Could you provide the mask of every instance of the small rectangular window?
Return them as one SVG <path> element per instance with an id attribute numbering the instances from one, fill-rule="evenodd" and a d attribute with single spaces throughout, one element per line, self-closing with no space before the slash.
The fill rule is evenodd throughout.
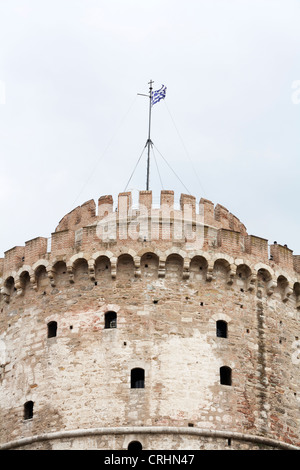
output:
<path id="1" fill-rule="evenodd" d="M 112 311 L 110 311 L 105 313 L 105 329 L 117 328 L 117 316 L 116 312 Z"/>
<path id="2" fill-rule="evenodd" d="M 32 419 L 33 417 L 33 407 L 34 403 L 31 401 L 29 401 L 24 404 L 24 420 Z"/>
<path id="3" fill-rule="evenodd" d="M 216 336 L 218 337 L 227 338 L 227 322 L 226 322 L 222 320 L 218 320 L 216 323 Z"/>
<path id="4" fill-rule="evenodd" d="M 57 322 L 53 321 L 50 321 L 47 326 L 48 330 L 48 334 L 47 337 L 49 338 L 56 337 L 57 335 Z"/>
<path id="5" fill-rule="evenodd" d="M 145 386 L 144 369 L 139 368 L 135 368 L 131 370 L 131 388 L 144 388 Z"/>
<path id="6" fill-rule="evenodd" d="M 232 372 L 230 367 L 224 366 L 220 368 L 220 384 L 230 386 L 232 385 Z"/>

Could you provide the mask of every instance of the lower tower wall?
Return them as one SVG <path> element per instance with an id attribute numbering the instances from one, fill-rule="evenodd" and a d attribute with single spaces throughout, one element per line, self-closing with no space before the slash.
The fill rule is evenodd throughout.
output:
<path id="1" fill-rule="evenodd" d="M 131 440 L 139 440 L 145 449 L 213 449 L 300 448 L 299 423 L 300 342 L 299 279 L 294 271 L 280 269 L 273 264 L 260 262 L 251 253 L 242 258 L 219 251 L 219 246 L 201 250 L 193 249 L 188 242 L 175 243 L 171 240 L 163 243 L 137 240 L 129 245 L 117 242 L 98 251 L 74 252 L 70 255 L 48 256 L 26 267 L 27 275 L 19 272 L 14 285 L 11 274 L 3 284 L 0 302 L 0 448 L 56 449 L 83 448 L 124 449 Z"/>

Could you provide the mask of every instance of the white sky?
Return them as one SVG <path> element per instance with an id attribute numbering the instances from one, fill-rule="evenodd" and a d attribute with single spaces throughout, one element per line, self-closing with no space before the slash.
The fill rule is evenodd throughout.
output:
<path id="1" fill-rule="evenodd" d="M 147 140 L 148 128 L 148 100 L 136 93 L 147 93 L 149 80 L 154 79 L 154 89 L 167 85 L 167 98 L 153 107 L 152 136 L 154 150 L 164 189 L 174 189 L 176 202 L 186 189 L 165 163 L 164 158 L 198 202 L 202 196 L 225 206 L 245 224 L 249 233 L 289 246 L 296 254 L 300 254 L 299 183 L 300 161 L 300 1 L 292 0 L 141 0 L 0 0 L 0 258 L 6 250 L 38 236 L 50 237 L 62 217 L 78 205 L 106 194 L 116 195 L 124 190 Z M 127 189 L 146 189 L 146 151 Z M 150 185 L 157 202 L 162 188 L 152 155 Z"/>

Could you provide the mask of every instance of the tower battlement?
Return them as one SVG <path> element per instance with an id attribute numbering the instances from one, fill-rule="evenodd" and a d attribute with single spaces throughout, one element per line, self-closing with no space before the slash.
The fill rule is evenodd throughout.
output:
<path id="1" fill-rule="evenodd" d="M 197 205 L 195 196 L 181 194 L 180 201 L 180 209 L 175 210 L 174 197 L 174 191 L 166 190 L 162 190 L 160 196 L 160 207 L 153 206 L 152 191 L 139 191 L 139 208 L 133 208 L 132 196 L 131 192 L 127 192 L 119 193 L 117 206 L 115 210 L 117 214 L 123 216 L 127 212 L 128 216 L 132 217 L 136 216 L 136 212 L 146 212 L 150 216 L 160 214 L 167 210 L 173 213 L 175 217 L 179 215 L 183 216 L 184 211 L 188 211 L 190 216 L 196 219 L 196 214 L 202 215 L 201 222 L 214 227 L 219 228 L 231 229 L 246 234 L 246 228 L 237 217 L 232 214 L 223 206 L 219 204 L 215 205 L 210 201 L 202 197 Z M 98 200 L 98 211 L 96 211 L 96 204 L 94 200 L 87 201 L 82 205 L 77 207 L 61 219 L 55 231 L 74 230 L 84 226 L 91 225 L 102 219 L 114 211 L 114 201 L 112 195 L 101 196 Z"/>
<path id="2" fill-rule="evenodd" d="M 176 205 L 173 191 L 161 191 L 160 204 L 153 204 L 152 191 L 140 191 L 138 204 L 134 204 L 131 192 L 120 193 L 115 203 L 111 195 L 100 196 L 97 207 L 92 199 L 62 217 L 50 239 L 39 237 L 6 251 L 0 263 L 0 448 L 58 449 L 81 448 L 126 449 L 131 441 L 139 441 L 145 449 L 267 449 L 272 448 L 299 449 L 300 322 L 300 258 L 288 248 L 248 233 L 244 224 L 226 208 L 205 199 L 183 194 Z"/>
<path id="3" fill-rule="evenodd" d="M 249 263 L 253 264 L 258 260 L 266 264 L 273 270 L 286 270 L 289 274 L 289 278 L 296 280 L 300 271 L 300 257 L 287 247 L 275 243 L 269 246 L 268 240 L 247 233 L 245 225 L 225 207 L 219 204 L 215 205 L 209 200 L 201 198 L 198 204 L 194 196 L 181 194 L 179 208 L 175 208 L 173 191 L 163 190 L 161 194 L 159 207 L 152 204 L 152 191 L 139 191 L 139 206 L 133 206 L 131 192 L 119 193 L 117 206 L 114 211 L 114 203 L 112 195 L 102 196 L 98 199 L 98 211 L 94 200 L 90 200 L 77 207 L 62 218 L 49 240 L 44 237 L 38 237 L 26 242 L 24 246 L 17 246 L 6 251 L 4 258 L 0 258 L 0 285 L 9 277 L 19 278 L 28 266 L 33 266 L 41 260 L 50 262 L 58 257 L 70 258 L 80 252 L 88 252 L 92 254 L 100 250 L 121 243 L 130 247 L 135 246 L 137 242 L 154 244 L 156 248 L 164 249 L 174 242 L 188 252 L 200 249 L 209 253 L 221 252 L 234 257 L 249 258 Z"/>

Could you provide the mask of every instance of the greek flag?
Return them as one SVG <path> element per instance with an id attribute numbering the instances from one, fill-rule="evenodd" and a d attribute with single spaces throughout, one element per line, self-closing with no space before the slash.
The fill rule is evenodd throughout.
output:
<path id="1" fill-rule="evenodd" d="M 158 102 L 162 99 L 164 99 L 166 95 L 166 86 L 162 85 L 162 87 L 158 90 L 153 92 L 152 97 L 152 98 L 151 102 L 152 106 Z"/>

